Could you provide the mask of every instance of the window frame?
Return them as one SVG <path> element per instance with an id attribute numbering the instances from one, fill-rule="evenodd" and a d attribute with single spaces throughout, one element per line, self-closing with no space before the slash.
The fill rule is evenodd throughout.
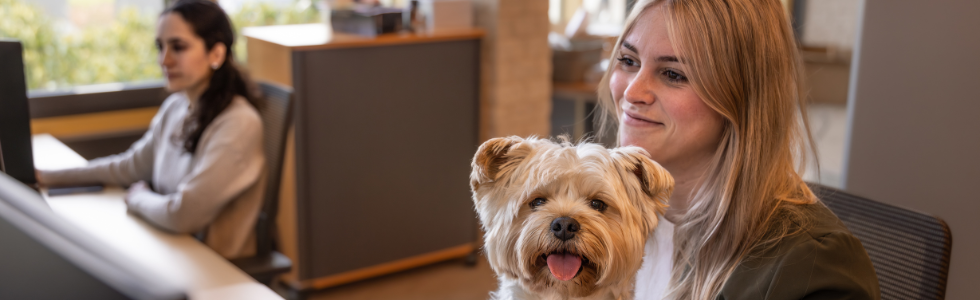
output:
<path id="1" fill-rule="evenodd" d="M 89 92 L 83 91 L 85 86 L 80 86 L 70 90 L 54 91 L 28 91 L 31 118 L 33 119 L 75 115 L 160 106 L 170 93 L 166 91 L 164 81 L 152 81 L 150 82 L 135 82 L 112 84 L 121 86 L 121 88 L 108 91 L 99 91 Z"/>

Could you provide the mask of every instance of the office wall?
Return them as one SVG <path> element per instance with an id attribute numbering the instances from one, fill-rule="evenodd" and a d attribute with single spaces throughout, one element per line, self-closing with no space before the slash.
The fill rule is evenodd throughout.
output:
<path id="1" fill-rule="evenodd" d="M 805 6 L 803 18 L 804 25 L 800 42 L 805 46 L 818 47 L 832 47 L 838 50 L 849 52 L 853 48 L 857 26 L 858 14 L 861 0 L 806 0 L 794 2 Z"/>
<path id="2" fill-rule="evenodd" d="M 980 216 L 980 194 L 976 188 L 980 179 L 980 51 L 980 1 L 962 0 L 914 1 L 910 0 L 866 0 L 855 49 L 849 104 L 850 134 L 845 154 L 845 190 L 877 200 L 937 215 L 949 223 L 953 236 L 953 247 L 947 299 L 970 299 L 976 297 L 975 287 L 980 276 Z"/>

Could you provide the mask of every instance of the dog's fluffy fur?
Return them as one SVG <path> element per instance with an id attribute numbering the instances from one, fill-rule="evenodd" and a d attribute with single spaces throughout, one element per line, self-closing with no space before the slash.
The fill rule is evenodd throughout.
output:
<path id="1" fill-rule="evenodd" d="M 665 169 L 648 158 L 645 151 L 637 147 L 625 147 L 610 149 L 591 143 L 573 144 L 542 139 L 513 137 L 490 139 L 479 148 L 472 163 L 471 184 L 473 200 L 485 233 L 485 253 L 500 282 L 499 289 L 490 296 L 495 299 L 633 299 L 634 275 L 641 265 L 646 240 L 655 228 L 673 188 L 673 179 Z M 571 280 L 562 281 L 550 272 L 546 256 L 555 253 L 568 253 L 582 257 L 581 268 Z M 581 225 L 573 238 L 563 241 L 551 232 L 552 221 L 561 217 L 571 217 Z M 604 209 L 597 209 L 593 199 L 605 203 Z"/>

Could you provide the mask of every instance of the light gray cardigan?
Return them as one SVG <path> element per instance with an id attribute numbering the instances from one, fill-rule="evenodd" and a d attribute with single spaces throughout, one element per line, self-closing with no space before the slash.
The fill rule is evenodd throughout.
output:
<path id="1" fill-rule="evenodd" d="M 190 103 L 184 93 L 174 93 L 164 102 L 144 136 L 123 153 L 91 160 L 86 167 L 64 170 L 40 172 L 42 183 L 52 186 L 97 183 L 124 186 L 143 180 L 149 182 L 154 190 L 136 194 L 129 200 L 128 209 L 161 228 L 178 233 L 206 233 L 205 243 L 226 258 L 235 258 L 255 254 L 254 226 L 261 207 L 266 175 L 262 143 L 262 122 L 257 110 L 242 97 L 236 97 L 230 105 L 214 119 L 202 134 L 195 155 L 184 150 L 183 141 L 179 138 L 184 121 L 190 110 Z"/>

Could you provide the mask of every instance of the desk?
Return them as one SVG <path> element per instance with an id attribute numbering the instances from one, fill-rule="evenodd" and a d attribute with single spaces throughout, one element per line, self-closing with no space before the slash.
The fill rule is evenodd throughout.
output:
<path id="1" fill-rule="evenodd" d="M 125 190 L 117 187 L 110 187 L 99 193 L 94 193 L 48 197 L 46 191 L 42 191 L 43 196 L 54 211 L 72 223 L 94 235 L 102 241 L 158 275 L 162 281 L 172 282 L 185 289 L 190 299 L 283 299 L 270 289 L 254 280 L 208 247 L 188 235 L 175 235 L 164 232 L 146 223 L 142 219 L 127 213 L 124 201 Z M 84 166 L 87 161 L 55 138 L 46 134 L 32 136 L 33 152 L 36 169 L 59 169 Z"/>

